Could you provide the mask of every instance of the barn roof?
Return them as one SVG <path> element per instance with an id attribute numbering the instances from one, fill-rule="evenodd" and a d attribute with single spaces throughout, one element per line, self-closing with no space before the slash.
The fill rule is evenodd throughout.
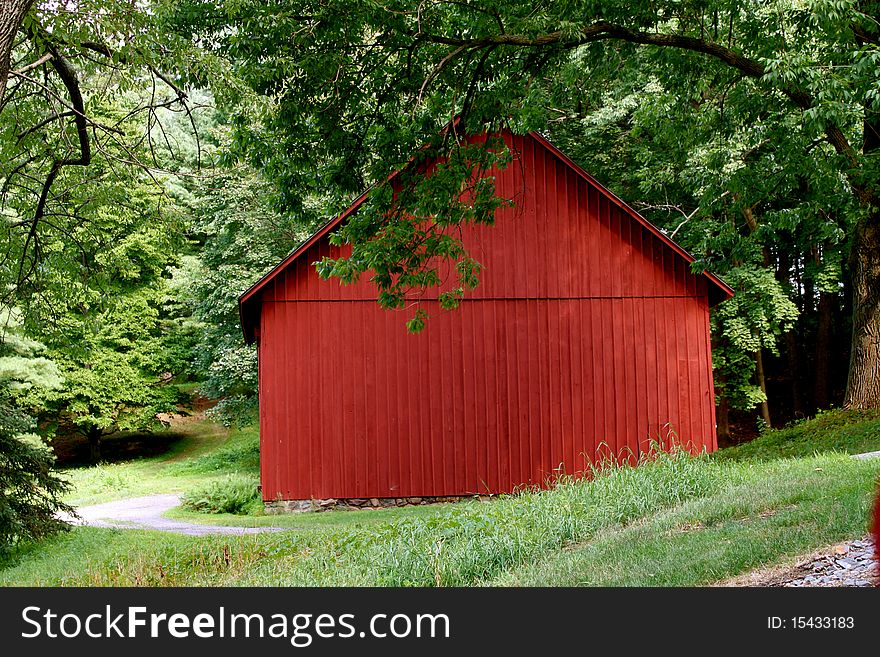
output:
<path id="1" fill-rule="evenodd" d="M 369 190 L 366 190 L 344 211 L 326 223 L 295 249 L 277 265 L 240 296 L 239 301 L 240 316 L 245 339 L 248 344 L 254 341 L 254 330 L 259 318 L 258 306 L 260 291 L 313 245 L 341 224 L 363 204 L 368 196 Z M 603 194 L 613 203 L 679 255 L 689 264 L 695 261 L 694 257 L 643 216 L 604 186 L 539 133 L 533 131 L 528 135 L 544 147 L 578 175 Z M 733 290 L 722 280 L 710 272 L 705 271 L 701 274 L 709 280 L 709 304 L 714 305 L 733 296 Z M 394 172 L 389 179 L 395 177 L 398 172 Z"/>

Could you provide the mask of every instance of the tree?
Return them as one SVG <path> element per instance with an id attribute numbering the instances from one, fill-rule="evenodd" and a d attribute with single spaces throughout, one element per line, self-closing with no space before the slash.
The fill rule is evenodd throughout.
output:
<path id="1" fill-rule="evenodd" d="M 614 75 L 598 94 L 591 83 L 578 82 L 578 70 L 559 77 L 547 103 L 558 110 L 551 124 L 553 139 L 587 168 L 698 257 L 698 267 L 710 267 L 737 290 L 737 298 L 713 311 L 719 438 L 726 437 L 727 411 L 760 405 L 764 424 L 770 424 L 771 406 L 775 420 L 791 419 L 828 406 L 832 387 L 835 399 L 841 399 L 845 373 L 837 364 L 849 358 L 845 335 L 851 328 L 844 309 L 846 238 L 858 209 L 832 160 L 810 156 L 819 143 L 809 129 L 783 106 L 774 110 L 753 103 L 751 89 L 731 87 L 727 79 L 705 80 L 697 90 L 681 87 L 672 76 Z M 804 385 L 812 377 L 816 386 Z M 780 386 L 786 381 L 788 394 Z"/>
<path id="2" fill-rule="evenodd" d="M 184 243 L 164 186 L 182 143 L 196 152 L 193 158 L 198 166 L 197 106 L 183 89 L 178 63 L 186 60 L 191 76 L 197 76 L 202 62 L 184 42 L 174 43 L 154 25 L 147 4 L 78 0 L 69 3 L 37 2 L 23 8 L 16 25 L 3 23 L 3 34 L 15 34 L 5 48 L 0 48 L 0 61 L 11 62 L 8 85 L 0 98 L 0 210 L 5 221 L 0 224 L 0 278 L 6 299 L 15 301 L 24 313 L 27 333 L 44 341 L 65 375 L 65 384 L 44 398 L 46 419 L 70 423 L 88 438 L 97 460 L 102 436 L 125 429 L 149 430 L 156 425 L 155 413 L 173 409 L 178 395 L 167 379 L 183 371 L 190 339 L 166 307 L 168 269 Z M 175 115 L 183 115 L 189 135 L 183 138 Z"/>
<path id="3" fill-rule="evenodd" d="M 4 331 L 0 345 L 0 492 L 0 553 L 7 551 L 21 541 L 37 539 L 67 527 L 55 516 L 59 512 L 72 513 L 72 509 L 62 501 L 62 495 L 70 485 L 52 472 L 54 456 L 33 432 L 34 421 L 27 411 L 29 394 L 43 392 L 60 386 L 61 380 L 56 365 L 42 354 L 43 346 L 20 335 L 16 315 L 7 309 L 3 314 Z"/>
<path id="4" fill-rule="evenodd" d="M 195 56 L 199 49 L 172 42 L 155 28 L 147 6 L 121 1 L 76 0 L 68 3 L 18 1 L 5 4 L 0 27 L 0 72 L 3 82 L 0 92 L 0 209 L 8 219 L 6 261 L 2 275 L 9 280 L 6 297 L 22 294 L 20 288 L 41 273 L 47 233 L 57 232 L 65 220 L 81 225 L 89 223 L 103 199 L 82 193 L 83 182 L 92 182 L 90 192 L 100 191 L 100 180 L 109 176 L 135 176 L 134 171 L 156 180 L 161 150 L 173 149 L 161 123 L 172 112 L 192 113 L 188 95 L 169 73 L 181 61 L 187 61 L 193 75 L 198 75 L 201 60 Z"/>
<path id="5" fill-rule="evenodd" d="M 817 171 L 832 165 L 851 200 L 847 259 L 852 291 L 852 339 L 846 406 L 880 407 L 880 200 L 878 196 L 878 21 L 878 3 L 854 0 L 820 1 L 798 6 L 772 3 L 747 10 L 729 2 L 560 3 L 538 8 L 509 0 L 498 2 L 371 3 L 288 1 L 269 4 L 239 0 L 235 2 L 185 2 L 169 13 L 176 26 L 231 57 L 243 78 L 269 101 L 261 127 L 241 119 L 237 135 L 241 149 L 278 181 L 288 207 L 297 209 L 299 192 L 316 187 L 334 189 L 340 197 L 368 183 L 379 184 L 417 152 L 419 158 L 435 154 L 454 161 L 464 142 L 459 136 L 509 125 L 515 130 L 544 129 L 562 116 L 601 110 L 601 102 L 585 107 L 576 103 L 599 98 L 614 78 L 650 73 L 676 89 L 681 100 L 692 103 L 712 101 L 744 116 L 749 105 L 759 113 L 784 114 L 813 141 L 800 157 Z M 324 272 L 350 279 L 371 270 L 385 304 L 398 305 L 408 283 L 431 282 L 432 255 L 467 261 L 467 256 L 444 240 L 429 241 L 415 229 L 381 231 L 389 219 L 391 193 L 374 193 L 371 208 L 337 236 L 354 244 L 347 263 L 325 263 Z M 393 225 L 405 214 L 449 226 L 471 221 L 491 221 L 492 204 L 476 204 L 470 213 L 456 202 L 462 185 L 492 161 L 470 151 L 450 175 L 397 202 Z M 558 95 L 560 80 L 593 90 L 566 100 Z M 771 133 L 763 149 L 780 154 L 786 143 Z M 457 115 L 461 122 L 442 130 Z M 418 258 L 406 255 L 421 248 Z M 796 158 L 780 158 L 789 166 Z"/>
<path id="6" fill-rule="evenodd" d="M 171 205 L 153 186 L 128 179 L 118 186 L 103 184 L 102 192 L 118 194 L 125 199 L 88 226 L 44 242 L 52 254 L 50 271 L 43 273 L 38 293 L 29 298 L 26 317 L 31 334 L 39 335 L 64 375 L 65 384 L 45 398 L 46 414 L 61 423 L 70 423 L 89 440 L 92 461 L 99 461 L 102 437 L 118 431 L 150 431 L 159 425 L 156 414 L 173 411 L 179 400 L 173 377 L 185 373 L 192 337 L 177 320 L 174 308 L 168 309 L 170 267 L 177 262 L 182 243 L 180 229 L 176 230 Z M 71 270 L 67 265 L 77 254 L 81 267 Z M 101 239 L 89 234 L 100 225 Z"/>
<path id="7" fill-rule="evenodd" d="M 176 195 L 183 208 L 192 238 L 198 244 L 194 255 L 185 257 L 175 269 L 172 281 L 173 295 L 198 324 L 198 338 L 193 348 L 193 366 L 201 382 L 199 391 L 208 398 L 220 400 L 212 413 L 226 423 L 238 422 L 254 414 L 257 403 L 258 375 L 256 349 L 245 344 L 241 333 L 238 306 L 238 297 L 282 258 L 307 235 L 306 229 L 291 219 L 272 211 L 269 201 L 273 195 L 272 187 L 255 171 L 241 166 L 233 170 L 215 169 L 211 176 L 186 185 Z"/>

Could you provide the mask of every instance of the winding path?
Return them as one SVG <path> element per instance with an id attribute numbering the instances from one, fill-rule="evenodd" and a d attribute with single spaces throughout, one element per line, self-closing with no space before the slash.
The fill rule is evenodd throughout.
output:
<path id="1" fill-rule="evenodd" d="M 164 517 L 165 512 L 181 504 L 180 496 L 176 494 L 158 494 L 81 507 L 76 510 L 79 517 L 63 516 L 62 519 L 73 524 L 107 528 L 130 529 L 148 529 L 195 536 L 214 534 L 225 534 L 240 535 L 264 532 L 287 531 L 278 527 L 236 527 L 193 523 Z"/>

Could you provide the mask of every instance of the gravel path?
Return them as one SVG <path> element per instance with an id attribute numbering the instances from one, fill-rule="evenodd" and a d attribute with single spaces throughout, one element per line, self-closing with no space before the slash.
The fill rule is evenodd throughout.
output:
<path id="1" fill-rule="evenodd" d="M 874 585 L 877 574 L 877 568 L 873 558 L 874 552 L 874 543 L 871 537 L 839 544 L 823 554 L 816 554 L 811 558 L 800 562 L 775 585 L 785 587 L 866 587 Z"/>
<path id="2" fill-rule="evenodd" d="M 159 494 L 82 507 L 76 510 L 80 518 L 63 517 L 63 519 L 74 524 L 108 528 L 133 529 L 149 529 L 196 536 L 211 534 L 231 534 L 235 535 L 250 534 L 271 531 L 286 531 L 282 527 L 235 527 L 192 523 L 163 517 L 164 512 L 180 505 L 181 501 L 178 494 Z"/>
<path id="3" fill-rule="evenodd" d="M 865 537 L 824 548 L 798 558 L 796 562 L 759 569 L 722 582 L 719 586 L 780 587 L 868 587 L 880 584 L 877 563 L 874 559 L 874 544 L 872 538 Z"/>

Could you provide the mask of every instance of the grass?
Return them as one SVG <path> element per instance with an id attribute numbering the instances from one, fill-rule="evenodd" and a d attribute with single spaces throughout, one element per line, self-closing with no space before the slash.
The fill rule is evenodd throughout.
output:
<path id="1" fill-rule="evenodd" d="M 196 421 L 187 423 L 175 429 L 177 437 L 171 444 L 170 449 L 162 455 L 128 461 L 65 469 L 62 474 L 73 486 L 65 501 L 78 506 L 94 504 L 120 499 L 158 493 L 180 493 L 222 478 L 230 473 L 249 474 L 255 477 L 259 476 L 258 429 L 252 427 L 231 431 L 211 422 Z"/>
<path id="2" fill-rule="evenodd" d="M 634 585 L 683 586 L 705 585 L 845 539 L 865 535 L 875 479 L 880 471 L 880 462 L 854 460 L 846 456 L 830 454 L 806 459 L 794 459 L 753 466 L 733 466 L 743 481 L 704 498 L 696 499 L 631 525 L 609 527 L 585 543 L 576 544 L 501 575 L 490 584 L 512 586 L 630 586 Z"/>
<path id="3" fill-rule="evenodd" d="M 637 467 L 607 467 L 590 480 L 564 479 L 550 491 L 530 491 L 489 501 L 384 510 L 274 516 L 202 515 L 176 508 L 170 516 L 219 524 L 272 524 L 292 531 L 243 536 L 188 537 L 147 531 L 80 528 L 38 544 L 24 545 L 0 567 L 0 585 L 387 585 L 394 586 L 551 585 L 698 585 L 710 583 L 838 541 L 864 535 L 880 461 L 850 459 L 845 453 L 880 449 L 880 415 L 836 411 L 786 429 L 766 433 L 755 442 L 709 456 L 659 455 Z M 120 478 L 119 490 L 157 492 L 201 486 L 231 475 L 254 476 L 258 462 L 255 429 L 227 433 L 200 423 L 171 455 L 110 466 Z M 100 500 L 98 467 L 78 472 L 76 496 Z"/>
<path id="4" fill-rule="evenodd" d="M 847 411 L 838 409 L 820 413 L 816 418 L 794 424 L 785 428 L 766 432 L 757 439 L 741 445 L 721 450 L 714 454 L 714 458 L 721 460 L 771 460 L 789 457 L 805 457 L 820 453 L 834 451 L 850 454 L 855 454 L 880 450 L 880 410 L 857 410 Z"/>
<path id="5" fill-rule="evenodd" d="M 537 557 L 570 541 L 583 538 L 606 526 L 628 521 L 709 492 L 722 483 L 720 468 L 709 462 L 681 454 L 663 455 L 639 468 L 609 468 L 591 481 L 566 480 L 549 492 L 529 492 L 488 502 L 471 501 L 407 515 L 386 513 L 385 521 L 374 520 L 382 512 L 317 514 L 309 517 L 365 518 L 367 525 L 313 525 L 294 532 L 253 536 L 189 539 L 175 536 L 167 542 L 139 540 L 138 535 L 148 532 L 91 529 L 85 539 L 80 530 L 19 552 L 16 563 L 0 574 L 0 584 L 32 583 L 76 585 L 199 584 L 306 585 L 467 585 Z M 224 562 L 244 564 L 241 569 L 215 568 L 221 557 Z M 91 559 L 86 568 L 76 562 L 75 555 L 87 553 Z M 94 540 L 95 550 L 84 549 L 83 540 Z"/>

